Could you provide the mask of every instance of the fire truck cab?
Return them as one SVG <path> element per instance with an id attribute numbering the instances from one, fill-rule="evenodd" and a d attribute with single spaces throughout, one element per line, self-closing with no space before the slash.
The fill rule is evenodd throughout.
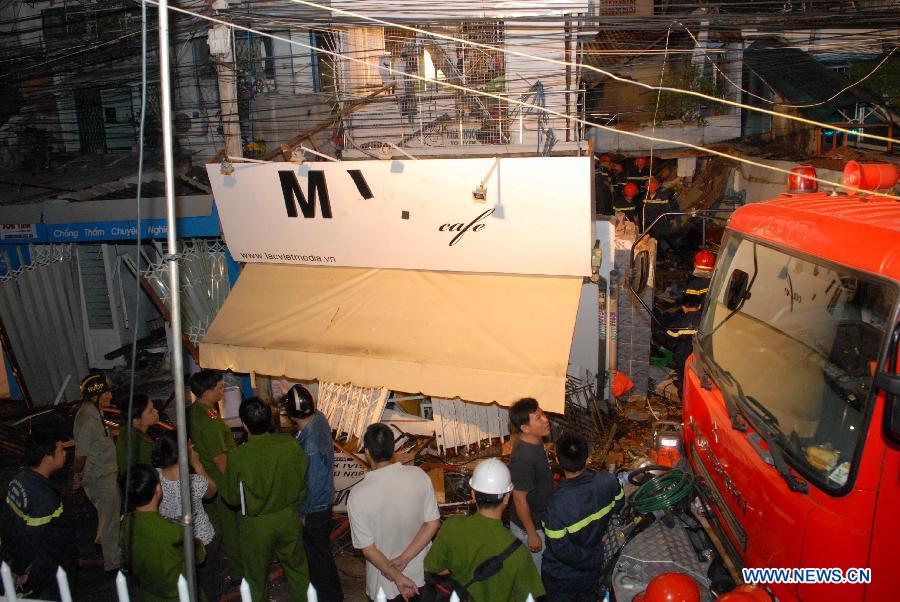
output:
<path id="1" fill-rule="evenodd" d="M 779 600 L 852 601 L 896 600 L 900 587 L 895 548 L 900 541 L 900 407 L 898 380 L 898 296 L 900 292 L 900 203 L 893 198 L 863 193 L 843 194 L 806 192 L 740 207 L 728 221 L 691 358 L 687 360 L 682 398 L 686 459 L 701 482 L 700 492 L 711 511 L 713 527 L 732 561 L 738 568 L 841 569 L 841 576 L 864 582 L 866 573 L 847 573 L 847 569 L 871 569 L 869 583 L 809 583 L 795 577 L 767 585 Z"/>

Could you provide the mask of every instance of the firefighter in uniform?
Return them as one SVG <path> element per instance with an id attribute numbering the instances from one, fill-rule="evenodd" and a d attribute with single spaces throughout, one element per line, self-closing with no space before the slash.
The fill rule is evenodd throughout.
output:
<path id="1" fill-rule="evenodd" d="M 640 209 L 639 202 L 637 198 L 638 188 L 634 183 L 628 182 L 622 188 L 621 195 L 617 195 L 614 206 L 614 210 L 623 214 L 629 220 L 636 223 L 640 216 Z"/>
<path id="2" fill-rule="evenodd" d="M 649 228 L 657 218 L 665 213 L 670 211 L 670 202 L 666 195 L 660 189 L 659 182 L 652 176 L 646 181 L 646 194 L 642 203 L 642 215 L 643 229 Z M 656 238 L 660 234 L 665 231 L 666 222 L 662 220 L 654 227 L 653 234 Z"/>
<path id="3" fill-rule="evenodd" d="M 117 570 L 120 565 L 119 523 L 121 500 L 117 477 L 117 462 L 115 444 L 101 413 L 111 404 L 112 396 L 109 384 L 104 376 L 94 373 L 84 378 L 81 383 L 82 402 L 74 421 L 75 454 L 72 480 L 75 491 L 83 486 L 88 498 L 95 507 L 98 515 L 98 537 L 102 550 L 105 571 Z"/>
<path id="4" fill-rule="evenodd" d="M 681 394 L 684 380 L 685 362 L 692 352 L 693 338 L 698 331 L 701 315 L 702 297 L 698 295 L 685 293 L 681 308 L 670 321 L 665 332 L 667 336 L 670 350 L 674 353 L 673 366 L 675 373 L 675 385 L 680 396 Z"/>
<path id="5" fill-rule="evenodd" d="M 271 410 L 261 399 L 252 396 L 241 403 L 239 414 L 249 438 L 247 442 L 230 453 L 225 473 L 225 486 L 220 490 L 226 502 L 240 508 L 239 528 L 243 568 L 251 590 L 252 601 L 257 602 L 266 599 L 267 571 L 272 555 L 276 556 L 284 571 L 292 601 L 305 600 L 309 582 L 309 574 L 298 513 L 306 497 L 306 474 L 307 466 L 305 454 L 291 435 L 270 433 Z"/>
<path id="6" fill-rule="evenodd" d="M 63 437 L 49 431 L 34 431 L 25 443 L 24 463 L 26 467 L 11 480 L 7 488 L 6 502 L 0 511 L 0 538 L 3 544 L 3 560 L 8 561 L 16 579 L 27 598 L 55 600 L 60 596 L 57 585 L 56 572 L 58 567 L 64 568 L 71 588 L 75 584 L 77 565 L 77 546 L 71 522 L 65 513 L 59 487 L 50 478 L 65 466 L 66 453 L 63 447 Z"/>
<path id="7" fill-rule="evenodd" d="M 707 250 L 699 250 L 694 257 L 694 269 L 692 275 L 687 284 L 685 294 L 699 296 L 702 304 L 709 290 L 710 281 L 715 262 L 715 255 Z"/>
<path id="8" fill-rule="evenodd" d="M 648 177 L 651 175 L 648 166 L 648 162 L 646 157 L 641 156 L 634 159 L 631 166 L 626 175 L 626 181 L 635 183 L 639 187 L 643 186 L 647 181 Z"/>
<path id="9" fill-rule="evenodd" d="M 610 184 L 613 194 L 613 198 L 615 199 L 617 195 L 621 194 L 621 191 L 626 181 L 623 175 L 623 168 L 621 164 L 613 162 L 609 166 L 609 178 Z"/>
<path id="10" fill-rule="evenodd" d="M 221 373 L 214 370 L 202 370 L 191 377 L 190 388 L 197 400 L 187 408 L 187 421 L 194 448 L 200 457 L 202 463 L 209 476 L 216 484 L 219 491 L 223 490 L 224 474 L 229 454 L 236 446 L 229 428 L 218 414 L 217 405 L 224 395 L 224 382 Z M 207 513 L 227 555 L 231 580 L 239 583 L 243 575 L 241 564 L 241 547 L 238 532 L 238 517 L 235 511 L 227 506 L 219 494 L 207 507 Z"/>
<path id="11" fill-rule="evenodd" d="M 598 159 L 598 164 L 597 168 L 594 172 L 595 192 L 595 211 L 598 215 L 613 216 L 613 199 L 614 197 L 611 178 L 611 169 L 610 167 L 611 159 L 608 154 L 603 154 Z"/>

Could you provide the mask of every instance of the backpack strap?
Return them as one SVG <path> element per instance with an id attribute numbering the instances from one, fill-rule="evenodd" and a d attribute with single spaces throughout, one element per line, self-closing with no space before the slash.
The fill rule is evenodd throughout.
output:
<path id="1" fill-rule="evenodd" d="M 475 569 L 473 578 L 462 587 L 466 589 L 473 584 L 479 582 L 484 581 L 498 573 L 502 568 L 503 564 L 522 544 L 520 539 L 514 538 L 513 542 L 499 554 L 491 557 L 484 561 Z"/>

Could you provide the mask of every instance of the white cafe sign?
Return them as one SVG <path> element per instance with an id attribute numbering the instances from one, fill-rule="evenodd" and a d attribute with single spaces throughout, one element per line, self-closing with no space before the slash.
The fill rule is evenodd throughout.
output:
<path id="1" fill-rule="evenodd" d="M 241 262 L 253 262 L 428 270 L 584 276 L 590 275 L 591 235 L 591 175 L 588 157 L 473 159 L 245 164 L 235 163 L 233 174 L 223 175 L 218 164 L 207 165 L 226 241 L 234 259 Z"/>

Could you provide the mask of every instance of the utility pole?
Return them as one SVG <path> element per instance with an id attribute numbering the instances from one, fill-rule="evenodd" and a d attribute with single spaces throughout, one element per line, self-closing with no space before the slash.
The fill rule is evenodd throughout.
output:
<path id="1" fill-rule="evenodd" d="M 192 500 L 190 484 L 184 386 L 183 348 L 181 342 L 182 327 L 181 322 L 180 283 L 175 209 L 173 139 L 172 124 L 171 88 L 169 57 L 169 37 L 168 0 L 160 0 L 158 7 L 161 114 L 165 179 L 167 235 L 167 252 L 166 259 L 168 263 L 171 318 L 170 322 L 173 333 L 172 356 L 171 360 L 175 394 L 178 459 L 183 532 L 184 570 L 188 587 L 188 601 L 193 602 L 198 600 L 195 575 Z"/>
<path id="2" fill-rule="evenodd" d="M 216 60 L 221 118 L 225 143 L 226 155 L 233 157 L 242 157 L 242 149 L 237 97 L 237 79 L 232 33 L 228 27 L 220 23 L 208 30 L 208 42 L 210 53 Z M 228 7 L 228 0 L 214 0 L 212 7 L 218 10 Z"/>

